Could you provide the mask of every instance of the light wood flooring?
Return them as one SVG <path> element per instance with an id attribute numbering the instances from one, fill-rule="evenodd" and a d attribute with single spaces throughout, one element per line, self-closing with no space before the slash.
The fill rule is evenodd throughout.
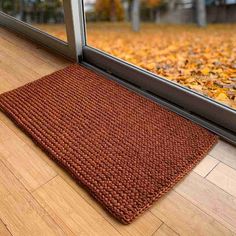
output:
<path id="1" fill-rule="evenodd" d="M 120 224 L 109 215 L 79 186 L 60 168 L 52 161 L 23 133 L 4 115 L 0 112 L 0 236 L 9 235 L 21 235 L 25 236 L 40 235 L 133 235 L 153 235 L 157 236 L 164 235 L 236 235 L 236 148 L 221 140 L 204 160 L 177 186 L 134 222 L 127 226 Z M 57 55 L 53 54 L 34 44 L 0 27 L 0 93 L 11 90 L 66 66 L 72 63 Z"/>

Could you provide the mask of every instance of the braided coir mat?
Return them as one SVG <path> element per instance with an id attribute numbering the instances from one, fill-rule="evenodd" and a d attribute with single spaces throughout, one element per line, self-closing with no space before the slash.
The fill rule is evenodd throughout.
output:
<path id="1" fill-rule="evenodd" d="M 183 177 L 202 159 L 216 142 L 217 136 L 203 128 L 139 95 L 79 65 L 73 65 L 12 91 L 0 95 L 0 109 L 10 117 L 54 160 L 65 169 L 82 185 L 115 217 L 123 223 L 129 223 L 175 185 Z"/>

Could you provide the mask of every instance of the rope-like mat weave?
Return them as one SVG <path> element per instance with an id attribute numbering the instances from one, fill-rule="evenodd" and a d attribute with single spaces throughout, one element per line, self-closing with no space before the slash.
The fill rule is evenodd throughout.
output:
<path id="1" fill-rule="evenodd" d="M 37 143 L 48 155 L 65 169 L 83 186 L 115 217 L 123 223 L 129 223 L 175 185 L 183 177 L 202 159 L 216 142 L 217 136 L 201 127 L 139 95 L 104 77 L 78 65 L 73 65 L 12 91 L 0 95 L 0 109 L 5 113 Z"/>

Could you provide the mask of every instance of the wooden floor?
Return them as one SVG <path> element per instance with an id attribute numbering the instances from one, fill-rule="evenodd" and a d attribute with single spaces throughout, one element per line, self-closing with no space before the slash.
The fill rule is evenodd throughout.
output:
<path id="1" fill-rule="evenodd" d="M 88 235 L 168 235 L 236 235 L 236 149 L 225 142 L 220 141 L 205 159 L 180 183 L 170 192 L 130 225 L 126 226 L 119 223 L 111 217 L 80 187 L 61 169 L 52 161 L 23 133 L 4 115 L 0 112 L 0 235 Z M 0 93 L 11 90 L 71 64 L 64 59 L 50 53 L 36 45 L 27 41 L 4 29 L 0 29 Z"/>

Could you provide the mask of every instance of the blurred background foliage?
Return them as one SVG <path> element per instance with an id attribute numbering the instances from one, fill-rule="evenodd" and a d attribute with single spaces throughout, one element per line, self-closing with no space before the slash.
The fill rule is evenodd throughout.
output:
<path id="1" fill-rule="evenodd" d="M 62 23 L 64 18 L 63 7 L 62 0 L 50 0 L 46 1 L 42 0 L 17 0 L 19 1 L 13 0 L 1 0 L 0 3 L 0 10 L 21 20 L 25 21 L 29 23 L 33 22 L 40 23 L 46 23 L 50 22 L 55 23 Z"/>
<path id="2" fill-rule="evenodd" d="M 197 23 L 201 26 L 205 26 L 207 22 L 212 23 L 236 22 L 236 0 L 84 0 L 84 7 L 87 21 L 108 21 L 112 22 L 119 21 L 123 21 L 135 23 L 138 30 L 138 21 L 142 20 L 142 21 L 158 23 L 175 23 L 179 24 L 184 23 Z M 28 23 L 64 23 L 63 0 L 0 0 L 0 10 Z"/>

